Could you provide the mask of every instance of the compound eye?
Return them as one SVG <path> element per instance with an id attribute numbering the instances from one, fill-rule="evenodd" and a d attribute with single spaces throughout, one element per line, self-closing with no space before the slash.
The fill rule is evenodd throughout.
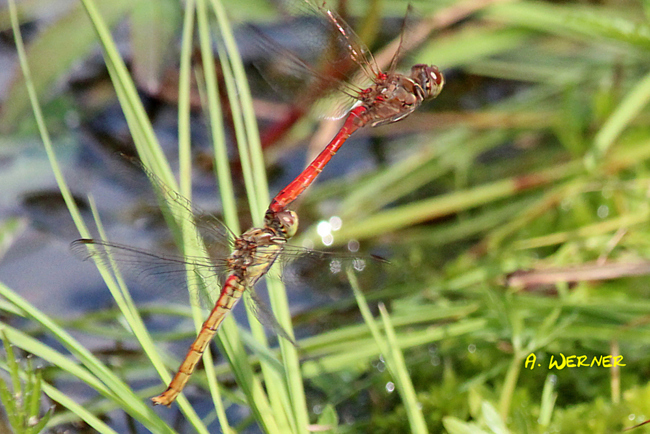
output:
<path id="1" fill-rule="evenodd" d="M 429 72 L 431 80 L 436 84 L 436 85 L 441 86 L 443 85 L 444 81 L 443 75 L 436 69 L 431 69 Z"/>
<path id="2" fill-rule="evenodd" d="M 444 78 L 443 74 L 439 71 L 437 67 L 433 66 L 428 68 L 428 75 L 429 77 L 427 85 L 429 94 L 432 98 L 437 96 L 441 91 L 444 85 Z"/>
<path id="3" fill-rule="evenodd" d="M 281 223 L 282 229 L 287 238 L 293 237 L 296 233 L 298 229 L 299 221 L 297 213 L 290 211 L 282 211 L 278 214 L 278 218 Z"/>

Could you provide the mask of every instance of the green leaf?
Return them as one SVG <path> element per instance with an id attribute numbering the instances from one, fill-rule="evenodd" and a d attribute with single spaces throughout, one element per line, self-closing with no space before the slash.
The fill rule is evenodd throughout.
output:
<path id="1" fill-rule="evenodd" d="M 496 410 L 489 402 L 484 400 L 482 404 L 482 416 L 488 428 L 495 434 L 510 434 L 504 422 Z"/>
<path id="2" fill-rule="evenodd" d="M 448 416 L 443 418 L 443 424 L 445 428 L 449 434 L 488 434 L 487 432 L 479 428 L 477 424 L 463 421 L 453 416 Z"/>
<path id="3" fill-rule="evenodd" d="M 323 429 L 330 428 L 321 432 L 328 433 L 335 433 L 337 429 L 339 421 L 338 419 L 338 415 L 335 408 L 332 404 L 327 404 L 323 409 L 321 413 L 318 418 L 317 425 L 321 426 Z"/>

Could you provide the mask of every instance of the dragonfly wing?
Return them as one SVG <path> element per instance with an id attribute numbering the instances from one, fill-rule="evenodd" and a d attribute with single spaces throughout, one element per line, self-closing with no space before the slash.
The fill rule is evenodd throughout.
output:
<path id="1" fill-rule="evenodd" d="M 256 292 L 252 288 L 245 292 L 245 301 L 248 307 L 254 312 L 255 316 L 267 329 L 271 330 L 281 337 L 292 343 L 293 347 L 298 347 L 298 344 L 290 336 L 282 326 L 280 325 L 272 311 L 264 301 L 260 299 Z"/>
<path id="2" fill-rule="evenodd" d="M 211 307 L 212 303 L 210 299 L 211 294 L 217 294 L 219 287 L 228 271 L 228 265 L 225 260 L 215 261 L 205 258 L 185 257 L 168 254 L 161 254 L 138 248 L 121 244 L 91 239 L 80 239 L 73 242 L 70 247 L 73 254 L 81 260 L 88 260 L 93 259 L 110 268 L 114 265 L 128 274 L 132 275 L 142 283 L 147 289 L 156 289 L 156 295 L 174 299 L 187 298 L 187 288 L 193 293 L 192 299 L 197 300 L 206 307 Z M 192 282 L 187 282 L 187 274 L 188 270 L 201 277 Z"/>
<path id="3" fill-rule="evenodd" d="M 256 40 L 265 59 L 264 64 L 260 61 L 255 62 L 256 66 L 269 85 L 279 94 L 306 110 L 314 106 L 313 112 L 324 118 L 339 118 L 345 115 L 358 99 L 358 95 L 362 89 L 347 82 L 347 76 L 338 73 L 346 69 L 342 67 L 334 68 L 328 64 L 323 68 L 317 68 L 286 47 L 283 42 L 284 29 L 277 31 L 269 30 L 265 31 L 255 26 L 249 26 L 250 31 L 256 34 Z M 314 38 L 313 32 L 307 38 Z M 278 36 L 271 37 L 272 32 Z M 292 39 L 303 39 L 296 36 Z M 305 31 L 296 33 L 303 34 Z M 315 42 L 315 46 L 320 45 Z"/>
<path id="4" fill-rule="evenodd" d="M 340 76 L 346 87 L 342 92 L 335 93 L 331 92 L 325 95 L 319 107 L 328 119 L 339 119 L 345 116 L 359 100 L 361 92 L 371 86 L 382 72 L 371 52 L 356 33 L 339 14 L 325 5 L 307 2 L 314 14 L 324 21 L 336 37 L 334 38 L 336 42 L 335 53 L 328 62 L 332 62 L 331 70 L 339 72 Z"/>
<path id="5" fill-rule="evenodd" d="M 416 32 L 418 29 L 412 24 L 414 12 L 413 5 L 409 4 L 403 18 L 399 35 L 399 40 L 396 48 L 393 54 L 387 69 L 386 70 L 388 74 L 393 74 L 396 70 L 398 62 L 403 60 L 404 52 L 407 48 L 413 48 L 410 46 L 414 44 L 417 36 Z"/>
<path id="6" fill-rule="evenodd" d="M 324 288 L 329 289 L 343 287 L 348 287 L 347 270 L 350 269 L 364 279 L 370 279 L 369 287 L 379 284 L 387 269 L 388 261 L 380 257 L 350 252 L 326 252 L 288 245 L 284 249 L 279 259 L 283 268 L 283 280 L 289 284 L 296 285 L 303 287 L 318 289 Z"/>
<path id="7" fill-rule="evenodd" d="M 136 158 L 124 156 L 125 160 L 134 168 L 144 173 L 148 179 L 158 200 L 155 208 L 172 216 L 175 222 L 179 222 L 191 215 L 192 222 L 196 227 L 201 240 L 208 248 L 209 253 L 219 249 L 218 256 L 227 256 L 230 252 L 236 235 L 220 220 L 211 213 L 207 212 L 196 206 L 188 199 L 169 186 L 156 175 L 148 169 Z"/>
<path id="8" fill-rule="evenodd" d="M 314 1 L 289 0 L 281 5 L 293 18 L 280 28 L 273 29 L 269 28 L 268 33 L 253 29 L 259 36 L 259 43 L 265 55 L 270 54 L 275 65 L 281 65 L 284 72 L 281 76 L 290 75 L 301 78 L 304 88 L 296 102 L 301 107 L 309 107 L 316 103 L 314 112 L 325 118 L 338 119 L 344 116 L 358 100 L 361 92 L 376 80 L 381 71 L 370 51 L 350 26 L 334 11 Z M 312 64 L 285 48 L 294 41 L 300 41 L 300 45 L 307 53 Z M 269 77 L 268 81 L 285 88 L 287 81 Z M 290 89 L 281 93 L 290 95 L 299 93 Z M 270 37 L 272 31 L 276 36 Z M 266 71 L 270 68 L 259 68 Z"/>
<path id="9" fill-rule="evenodd" d="M 346 62 L 350 59 L 354 62 L 354 66 L 358 66 L 368 77 L 373 78 L 377 76 L 381 71 L 370 51 L 353 29 L 349 26 L 337 12 L 333 10 L 323 3 L 318 3 L 317 0 L 307 0 L 303 1 L 289 1 L 284 3 L 288 12 L 295 16 L 302 16 L 306 15 L 314 17 L 318 21 L 320 26 L 327 28 L 329 34 L 335 36 L 337 52 L 328 61 L 334 61 L 335 63 Z"/>
<path id="10" fill-rule="evenodd" d="M 285 46 L 281 40 L 271 36 L 272 31 L 266 31 L 256 26 L 248 25 L 248 29 L 255 34 L 256 41 L 259 46 L 261 52 L 273 62 L 274 69 L 280 71 L 283 77 L 289 76 L 298 79 L 300 84 L 311 88 L 326 87 L 336 84 L 336 80 L 332 77 L 325 76 L 306 61 Z M 280 94 L 290 94 L 295 93 L 292 90 L 286 91 L 285 86 L 278 85 L 291 84 L 285 79 L 275 79 L 271 77 L 264 76 L 272 87 Z M 269 68 L 260 68 L 260 70 L 265 70 Z"/>

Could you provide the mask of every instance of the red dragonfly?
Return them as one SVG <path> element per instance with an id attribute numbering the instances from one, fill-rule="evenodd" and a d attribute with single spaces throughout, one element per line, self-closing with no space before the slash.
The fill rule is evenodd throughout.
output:
<path id="1" fill-rule="evenodd" d="M 329 260 L 330 273 L 337 273 L 349 266 L 358 271 L 365 270 L 367 263 L 366 259 L 356 254 L 331 254 L 285 244 L 296 233 L 298 226 L 298 216 L 294 211 L 267 212 L 263 228 L 252 228 L 237 237 L 219 220 L 194 208 L 189 201 L 167 187 L 153 175 L 149 173 L 150 178 L 167 201 L 172 201 L 190 211 L 194 216 L 194 222 L 208 239 L 210 258 L 191 258 L 160 254 L 130 246 L 93 239 L 80 239 L 73 242 L 71 248 L 75 254 L 84 260 L 94 258 L 106 264 L 116 263 L 134 269 L 139 275 L 164 278 L 168 284 L 181 286 L 185 283 L 184 276 L 188 268 L 196 271 L 201 275 L 216 276 L 222 282 L 218 299 L 167 389 L 161 394 L 151 399 L 155 405 L 171 405 L 184 388 L 207 346 L 216 333 L 223 320 L 245 293 L 249 295 L 257 313 L 261 314 L 263 323 L 268 324 L 283 337 L 293 342 L 287 334 L 274 320 L 271 313 L 253 297 L 252 288 L 268 271 L 276 260 L 287 262 L 305 258 L 309 260 Z M 228 255 L 215 251 L 215 247 L 230 247 L 233 251 Z M 380 263 L 382 258 L 372 258 Z"/>
<path id="2" fill-rule="evenodd" d="M 373 83 L 367 87 L 356 86 L 351 83 L 338 82 L 337 87 L 351 98 L 352 104 L 345 121 L 338 133 L 318 156 L 310 164 L 306 169 L 278 194 L 274 197 L 269 207 L 269 211 L 276 212 L 284 210 L 310 185 L 346 140 L 357 130 L 367 125 L 374 127 L 400 121 L 417 109 L 424 101 L 437 97 L 444 86 L 444 77 L 437 67 L 432 65 L 417 64 L 411 68 L 410 74 L 406 75 L 395 72 L 400 50 L 397 50 L 387 71 L 383 72 L 368 49 L 345 21 L 333 11 L 324 6 L 318 6 L 306 0 L 307 7 L 321 16 L 335 31 L 345 50 L 346 56 L 354 62 L 361 72 L 362 78 L 354 81 Z M 345 114 L 350 105 L 343 104 L 339 109 L 337 114 Z M 332 84 L 333 78 L 323 78 L 321 82 L 328 85 Z M 300 65 L 314 73 L 304 62 L 297 60 Z"/>

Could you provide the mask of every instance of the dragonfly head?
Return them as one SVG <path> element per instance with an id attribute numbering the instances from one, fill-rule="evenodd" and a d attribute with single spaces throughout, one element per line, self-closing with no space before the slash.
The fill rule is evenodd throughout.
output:
<path id="1" fill-rule="evenodd" d="M 292 237 L 297 233 L 299 219 L 297 214 L 293 211 L 287 210 L 276 212 L 268 210 L 265 216 L 265 226 L 277 232 L 287 239 Z"/>
<path id="2" fill-rule="evenodd" d="M 444 77 L 437 67 L 433 65 L 418 64 L 411 67 L 411 78 L 421 86 L 425 93 L 425 99 L 429 99 L 437 97 L 443 88 L 445 82 Z"/>

